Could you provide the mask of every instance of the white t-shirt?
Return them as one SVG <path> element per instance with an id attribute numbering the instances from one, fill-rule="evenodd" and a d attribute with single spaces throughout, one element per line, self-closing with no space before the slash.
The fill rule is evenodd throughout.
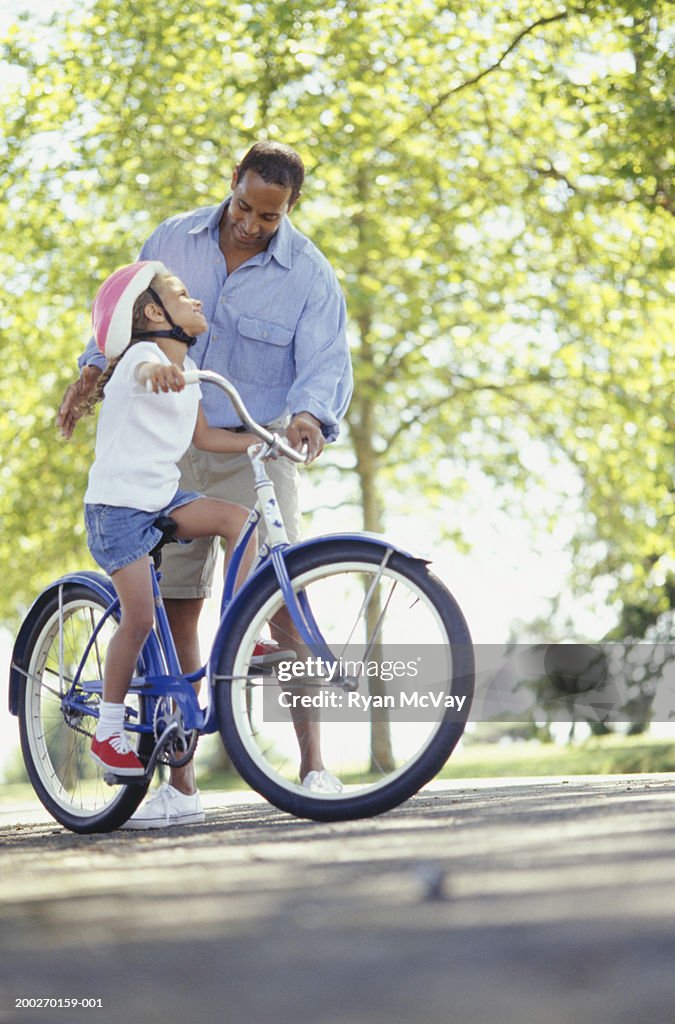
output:
<path id="1" fill-rule="evenodd" d="M 171 362 L 155 343 L 142 341 L 136 344 L 124 355 L 106 386 L 98 420 L 94 463 L 90 471 L 85 503 L 129 507 L 151 512 L 162 510 L 172 499 L 177 489 L 180 475 L 177 464 L 189 446 L 194 433 L 201 394 L 199 385 L 187 385 L 183 391 L 156 394 L 149 391 L 135 379 L 135 369 L 144 362 Z M 184 371 L 196 369 L 194 362 L 185 357 Z"/>

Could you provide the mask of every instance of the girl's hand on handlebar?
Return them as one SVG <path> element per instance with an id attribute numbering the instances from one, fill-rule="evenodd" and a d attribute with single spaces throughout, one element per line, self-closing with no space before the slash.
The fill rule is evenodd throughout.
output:
<path id="1" fill-rule="evenodd" d="M 186 385 L 185 379 L 182 369 L 175 364 L 166 365 L 158 363 L 145 363 L 137 368 L 137 377 L 140 383 L 145 385 L 146 389 L 151 392 L 157 393 L 161 392 L 166 393 L 170 391 L 178 392 L 183 390 Z"/>

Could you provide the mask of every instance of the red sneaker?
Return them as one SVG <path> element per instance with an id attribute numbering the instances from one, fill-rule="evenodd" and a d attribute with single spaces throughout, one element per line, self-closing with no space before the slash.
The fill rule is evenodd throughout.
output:
<path id="1" fill-rule="evenodd" d="M 289 649 L 283 651 L 275 641 L 259 639 L 256 643 L 252 654 L 251 664 L 259 666 L 269 665 L 273 665 L 282 660 L 295 660 L 297 657 L 295 650 Z"/>
<path id="2" fill-rule="evenodd" d="M 115 734 L 102 741 L 94 737 L 92 740 L 90 754 L 92 758 L 102 766 L 117 775 L 124 776 L 132 776 L 143 775 L 145 771 L 144 767 L 129 745 L 125 734 Z"/>

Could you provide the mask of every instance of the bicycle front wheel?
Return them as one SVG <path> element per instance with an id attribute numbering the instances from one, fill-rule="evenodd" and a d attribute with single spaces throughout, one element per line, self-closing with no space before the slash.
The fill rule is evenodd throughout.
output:
<path id="1" fill-rule="evenodd" d="M 215 675 L 220 729 L 231 760 L 246 781 L 276 806 L 297 816 L 329 821 L 380 814 L 409 798 L 438 773 L 462 735 L 473 691 L 474 672 L 473 651 L 468 628 L 455 599 L 422 561 L 364 539 L 331 540 L 289 553 L 286 560 L 293 591 L 322 642 L 309 648 L 299 642 L 275 574 L 263 575 L 242 608 L 219 657 Z M 306 764 L 322 757 L 324 765 L 342 784 L 341 792 L 312 791 L 301 784 L 298 773 L 302 753 Z M 280 644 L 283 659 L 262 669 L 253 653 L 258 639 L 269 635 Z"/>
<path id="2" fill-rule="evenodd" d="M 98 629 L 107 605 L 103 597 L 83 584 L 64 584 L 38 612 L 27 645 L 24 659 L 25 673 L 21 687 L 18 712 L 22 752 L 28 775 L 38 797 L 52 816 L 72 832 L 85 833 L 110 831 L 122 825 L 139 805 L 147 791 L 147 785 L 132 784 L 112 787 L 103 782 L 103 771 L 89 756 L 91 738 L 95 732 L 100 694 L 88 692 L 88 681 L 101 681 L 107 648 L 117 624 L 112 616 Z M 127 718 L 138 722 L 144 719 L 145 703 L 142 696 L 130 693 L 126 700 Z M 153 747 L 153 736 L 127 732 L 128 740 L 140 756 L 149 756 Z M 72 685 L 76 677 L 78 681 L 74 694 Z"/>

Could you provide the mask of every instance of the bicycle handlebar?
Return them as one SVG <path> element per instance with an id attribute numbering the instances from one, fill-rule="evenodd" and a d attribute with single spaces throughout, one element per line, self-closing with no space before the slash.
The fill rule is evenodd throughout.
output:
<path id="1" fill-rule="evenodd" d="M 215 384 L 227 394 L 235 410 L 247 428 L 268 444 L 276 443 L 277 450 L 286 457 L 297 463 L 305 464 L 306 460 L 306 455 L 292 448 L 277 436 L 256 422 L 251 416 L 236 388 L 231 382 L 214 371 L 204 370 L 184 371 L 185 384 L 190 384 L 204 382 Z"/>

